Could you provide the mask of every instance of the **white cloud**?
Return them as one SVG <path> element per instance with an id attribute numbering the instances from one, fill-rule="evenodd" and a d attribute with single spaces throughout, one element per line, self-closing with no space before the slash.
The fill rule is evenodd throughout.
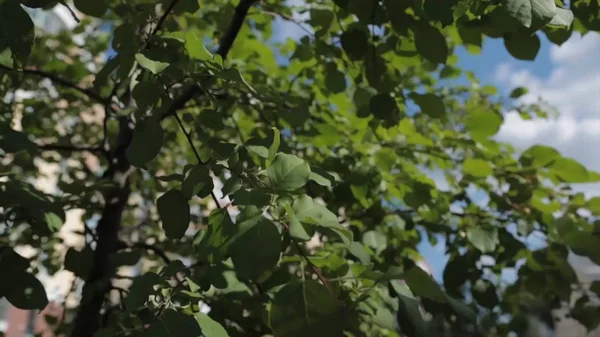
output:
<path id="1" fill-rule="evenodd" d="M 549 76 L 545 78 L 539 77 L 527 69 L 516 69 L 505 63 L 496 68 L 496 81 L 503 86 L 510 88 L 525 86 L 530 92 L 521 99 L 525 103 L 534 103 L 540 97 L 559 111 L 558 117 L 545 120 L 524 120 L 515 112 L 510 112 L 505 115 L 505 122 L 497 136 L 499 140 L 509 142 L 521 150 L 535 144 L 542 144 L 554 147 L 564 155 L 577 160 L 590 169 L 600 172 L 600 34 L 590 33 L 584 36 L 576 35 L 560 47 L 552 46 L 550 50 L 550 59 Z M 592 194 L 600 194 L 600 184 L 578 186 L 579 190 Z"/>

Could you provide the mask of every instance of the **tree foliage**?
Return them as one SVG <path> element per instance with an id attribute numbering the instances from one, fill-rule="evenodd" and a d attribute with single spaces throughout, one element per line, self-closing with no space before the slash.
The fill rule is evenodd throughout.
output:
<path id="1" fill-rule="evenodd" d="M 457 47 L 479 54 L 487 38 L 502 38 L 509 53 L 517 59 L 534 60 L 540 51 L 540 37 L 560 45 L 574 33 L 600 30 L 600 9 L 596 0 L 571 0 L 568 7 L 558 0 L 381 0 L 234 1 L 160 0 L 114 1 L 0 0 L 0 87 L 5 97 L 0 111 L 1 207 L 0 295 L 21 309 L 43 309 L 49 300 L 36 274 L 70 270 L 83 285 L 79 302 L 57 327 L 71 337 L 138 336 L 402 336 L 413 337 L 447 335 L 505 336 L 523 331 L 523 298 L 534 297 L 548 310 L 569 303 L 579 282 L 566 257 L 570 251 L 600 264 L 598 224 L 592 217 L 600 215 L 600 198 L 587 199 L 569 185 L 600 181 L 600 175 L 544 145 L 518 150 L 493 138 L 503 123 L 503 111 L 517 110 L 526 118 L 546 118 L 549 108 L 542 103 L 530 105 L 515 100 L 528 91 L 517 87 L 507 98 L 458 67 Z M 443 236 L 449 260 L 440 285 L 414 263 L 421 258 L 415 246 L 426 238 L 433 241 Z M 75 29 L 52 34 L 36 30 L 24 6 L 36 12 L 67 5 L 80 20 Z M 600 294 L 596 283 L 570 309 L 571 315 L 590 329 L 599 326 L 600 308 L 589 300 Z M 68 212 L 84 210 L 79 236 L 86 244 L 73 248 L 60 234 Z M 274 23 L 289 20 L 307 32 L 302 38 L 289 38 Z M 507 286 L 499 276 L 503 270 L 520 265 L 517 281 Z M 48 175 L 47 168 L 54 167 L 55 188 L 42 190 L 36 182 Z M 533 250 L 523 242 L 533 234 L 542 236 L 547 244 Z M 124 288 L 115 286 L 134 265 L 139 272 Z M 427 172 L 439 172 L 448 186 L 439 186 Z M 26 245 L 35 252 L 26 258 L 14 250 Z M 487 202 L 472 200 L 472 190 L 485 194 Z M 484 256 L 494 265 L 480 263 Z"/>

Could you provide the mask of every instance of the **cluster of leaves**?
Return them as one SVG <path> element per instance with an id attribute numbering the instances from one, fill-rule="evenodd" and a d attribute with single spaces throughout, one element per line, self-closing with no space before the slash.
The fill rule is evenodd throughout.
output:
<path id="1" fill-rule="evenodd" d="M 523 330 L 522 318 L 524 293 L 542 300 L 549 310 L 570 302 L 577 277 L 566 259 L 570 251 L 600 263 L 598 224 L 580 210 L 600 216 L 600 198 L 587 199 L 567 186 L 571 183 L 598 182 L 600 175 L 540 144 L 520 152 L 493 139 L 503 123 L 503 111 L 513 108 L 528 118 L 544 118 L 547 107 L 504 100 L 494 87 L 481 85 L 473 75 L 457 67 L 456 47 L 479 53 L 486 38 L 502 38 L 511 56 L 530 61 L 539 54 L 541 34 L 561 45 L 574 32 L 600 31 L 600 11 L 596 0 L 572 0 L 568 9 L 557 0 L 424 0 L 314 0 L 292 5 L 276 1 L 135 0 L 75 0 L 73 4 L 48 0 L 0 0 L 0 87 L 7 95 L 0 111 L 0 150 L 3 169 L 0 185 L 1 230 L 0 265 L 12 277 L 0 282 L 0 294 L 21 309 L 42 309 L 47 303 L 46 293 L 34 274 L 70 270 L 84 285 L 80 302 L 57 328 L 73 337 L 136 336 L 405 336 L 412 337 L 444 335 L 504 336 Z M 75 30 L 50 34 L 37 31 L 22 5 L 40 11 L 63 5 L 83 13 Z M 414 263 L 421 258 L 415 246 L 427 236 L 431 242 L 444 237 L 450 259 L 440 285 Z M 596 283 L 583 289 L 570 314 L 591 329 L 597 327 L 600 308 L 588 301 L 600 291 Z M 61 230 L 68 212 L 82 208 L 81 247 L 66 247 Z M 284 39 L 274 24 L 282 20 L 294 22 L 309 34 L 297 39 Z M 51 194 L 35 189 L 50 167 L 57 184 Z M 499 274 L 522 263 L 515 283 L 505 287 Z M 534 234 L 542 235 L 547 243 L 542 249 L 529 249 L 522 240 Z M 441 172 L 448 186 L 441 189 L 426 172 Z M 27 260 L 14 251 L 21 246 L 33 246 L 35 253 Z M 489 199 L 485 204 L 470 199 L 472 190 L 482 191 Z M 122 287 L 124 270 L 135 270 L 140 274 Z M 519 87 L 509 95 L 516 100 L 527 91 Z M 480 263 L 483 257 L 494 259 L 494 265 Z M 451 81 L 464 76 L 466 85 Z M 109 48 L 115 55 L 102 57 Z"/>

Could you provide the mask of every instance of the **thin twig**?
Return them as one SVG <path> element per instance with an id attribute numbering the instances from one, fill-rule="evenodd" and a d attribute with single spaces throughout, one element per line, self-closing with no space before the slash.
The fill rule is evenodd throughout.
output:
<path id="1" fill-rule="evenodd" d="M 180 0 L 173 0 L 165 10 L 165 11 L 158 21 L 157 24 L 149 36 L 153 36 L 157 34 L 157 33 L 162 27 L 165 21 L 168 16 L 172 11 L 178 2 Z"/>
<path id="2" fill-rule="evenodd" d="M 142 242 L 138 242 L 133 244 L 128 247 L 133 248 L 138 248 L 147 250 L 151 251 L 163 260 L 167 265 L 171 263 L 172 261 L 166 254 L 163 250 L 158 247 L 154 245 L 148 244 Z"/>
<path id="3" fill-rule="evenodd" d="M 48 79 L 55 83 L 67 88 L 73 89 L 100 103 L 104 105 L 110 104 L 110 101 L 103 97 L 98 93 L 93 90 L 87 88 L 83 88 L 79 86 L 74 83 L 64 79 L 55 74 L 50 73 L 45 71 L 31 68 L 26 68 L 20 71 L 7 67 L 3 65 L 0 65 L 0 69 L 7 71 L 22 72 L 20 73 L 31 75 Z"/>
<path id="4" fill-rule="evenodd" d="M 346 307 L 340 300 L 335 293 L 328 280 L 324 276 L 321 272 L 319 268 L 311 261 L 306 253 L 302 249 L 302 248 L 298 242 L 294 242 L 294 245 L 300 256 L 305 260 L 317 277 L 320 280 L 330 293 L 336 302 L 340 307 Z M 286 230 L 289 230 L 289 226 L 282 222 L 281 223 Z"/>
<path id="5" fill-rule="evenodd" d="M 198 164 L 202 165 L 206 165 L 207 163 L 202 161 L 202 160 L 196 148 L 190 135 L 186 130 L 185 127 L 182 122 L 177 113 L 175 111 L 174 116 L 180 128 L 184 134 L 189 144 L 192 149 L 195 156 L 198 162 Z M 216 195 L 215 195 L 214 191 L 211 191 L 211 196 L 217 207 L 217 208 L 221 208 L 221 206 Z"/>
<path id="6" fill-rule="evenodd" d="M 106 151 L 102 147 L 96 146 L 83 146 L 56 144 L 40 144 L 36 147 L 42 151 L 52 151 L 75 152 L 84 152 L 99 153 L 106 154 Z"/>

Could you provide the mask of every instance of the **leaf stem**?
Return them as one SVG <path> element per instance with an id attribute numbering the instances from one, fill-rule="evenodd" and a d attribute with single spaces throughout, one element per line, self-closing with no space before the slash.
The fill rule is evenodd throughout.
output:
<path id="1" fill-rule="evenodd" d="M 189 144 L 192 149 L 195 156 L 198 162 L 198 164 L 202 165 L 206 165 L 209 163 L 207 162 L 203 162 L 196 148 L 190 135 L 185 128 L 182 121 L 178 115 L 175 111 L 174 116 L 180 128 L 184 134 Z M 221 206 L 214 192 L 215 191 L 211 191 L 211 196 L 217 207 L 217 208 L 221 208 Z"/>

